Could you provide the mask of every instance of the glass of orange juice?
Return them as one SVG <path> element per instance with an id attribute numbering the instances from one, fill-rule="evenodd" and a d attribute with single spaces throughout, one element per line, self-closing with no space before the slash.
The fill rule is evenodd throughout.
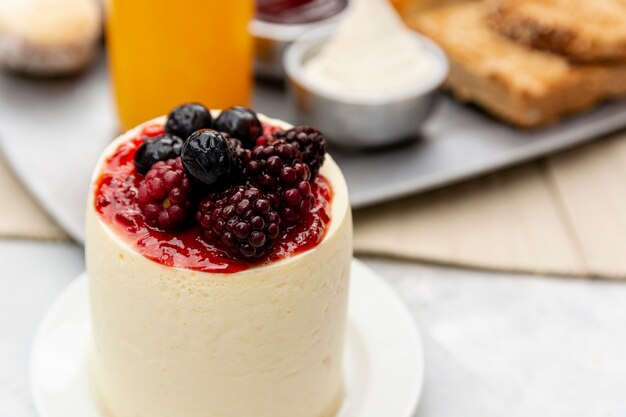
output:
<path id="1" fill-rule="evenodd" d="M 254 0 L 107 0 L 107 38 L 110 67 L 119 117 L 123 128 L 128 129 L 142 122 L 168 112 L 177 105 L 187 102 L 199 102 L 210 108 L 223 108 L 233 105 L 248 105 L 251 97 L 253 42 L 248 31 L 248 25 L 254 10 Z"/>

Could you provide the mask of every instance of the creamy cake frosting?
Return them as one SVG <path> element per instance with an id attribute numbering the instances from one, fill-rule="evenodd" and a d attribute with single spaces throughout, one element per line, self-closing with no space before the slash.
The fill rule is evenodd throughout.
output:
<path id="1" fill-rule="evenodd" d="M 334 195 L 331 205 L 331 221 L 322 241 L 313 248 L 288 258 L 258 265 L 235 273 L 211 273 L 167 266 L 146 258 L 104 221 L 95 209 L 95 184 L 104 162 L 120 145 L 138 134 L 138 128 L 121 136 L 106 149 L 96 169 L 87 211 L 86 246 L 94 343 L 92 363 L 92 378 L 95 392 L 106 412 L 113 417 L 328 417 L 335 415 L 343 400 L 342 361 L 352 243 L 351 215 L 344 178 L 333 160 L 327 157 L 320 171 L 332 186 Z M 278 121 L 271 121 L 285 128 L 290 126 Z M 164 118 L 151 123 L 164 123 Z"/>

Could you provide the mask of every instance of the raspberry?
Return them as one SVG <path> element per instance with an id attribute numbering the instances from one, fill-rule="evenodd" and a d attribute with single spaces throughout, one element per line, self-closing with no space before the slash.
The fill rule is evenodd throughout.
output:
<path id="1" fill-rule="evenodd" d="M 280 131 L 273 134 L 269 142 L 272 143 L 276 140 L 281 140 L 293 145 L 301 152 L 303 162 L 309 165 L 312 177 L 316 176 L 324 161 L 327 150 L 327 143 L 325 138 L 321 132 L 313 127 L 305 126 L 297 126 L 291 129 Z"/>
<path id="2" fill-rule="evenodd" d="M 181 157 L 169 160 L 156 162 L 141 181 L 138 188 L 138 200 L 140 208 L 148 225 L 170 231 L 183 226 L 188 220 L 192 205 L 192 193 L 191 184 L 183 167 Z"/>
<path id="3" fill-rule="evenodd" d="M 272 250 L 275 240 L 281 233 L 280 218 L 277 212 L 272 209 L 269 199 L 262 191 L 251 185 L 235 185 L 222 192 L 209 194 L 202 200 L 196 213 L 196 219 L 202 230 L 202 236 L 209 242 L 224 250 L 232 257 L 253 260 L 264 256 Z"/>

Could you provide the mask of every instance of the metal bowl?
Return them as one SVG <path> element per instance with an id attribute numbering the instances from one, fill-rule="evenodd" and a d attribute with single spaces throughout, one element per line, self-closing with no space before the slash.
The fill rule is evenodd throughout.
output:
<path id="1" fill-rule="evenodd" d="M 293 43 L 286 51 L 284 57 L 284 65 L 292 98 L 300 122 L 318 127 L 328 137 L 329 141 L 344 147 L 365 148 L 388 146 L 417 136 L 423 123 L 431 113 L 439 93 L 439 88 L 446 78 L 449 70 L 448 61 L 442 49 L 426 37 L 415 34 L 420 45 L 434 57 L 435 69 L 423 82 L 400 93 L 388 94 L 366 99 L 349 98 L 340 91 L 326 91 L 309 82 L 303 69 L 304 63 L 318 52 L 333 32 L 325 28 L 309 34 Z"/>

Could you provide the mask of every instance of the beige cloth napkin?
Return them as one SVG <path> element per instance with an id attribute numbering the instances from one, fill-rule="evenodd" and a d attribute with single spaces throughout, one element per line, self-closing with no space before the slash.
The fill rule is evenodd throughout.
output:
<path id="1" fill-rule="evenodd" d="M 357 254 L 370 254 L 430 262 L 500 270 L 587 277 L 626 278 L 626 131 L 618 134 L 537 162 L 530 163 L 446 188 L 375 207 L 355 212 L 355 249 Z M 65 235 L 43 212 L 19 184 L 0 159 L 0 195 L 12 195 L 12 203 L 0 205 L 0 236 L 48 239 L 65 239 Z"/>
<path id="2" fill-rule="evenodd" d="M 35 201 L 19 182 L 8 167 L 3 155 L 0 153 L 0 195 L 3 196 L 3 202 L 0 206 L 0 237 L 21 238 L 49 240 L 63 240 L 68 239 L 66 235 Z"/>
<path id="3" fill-rule="evenodd" d="M 465 266 L 503 270 L 573 276 L 626 279 L 626 132 L 615 135 L 537 162 L 524 165 L 446 188 L 355 213 L 355 248 L 357 252 Z"/>

